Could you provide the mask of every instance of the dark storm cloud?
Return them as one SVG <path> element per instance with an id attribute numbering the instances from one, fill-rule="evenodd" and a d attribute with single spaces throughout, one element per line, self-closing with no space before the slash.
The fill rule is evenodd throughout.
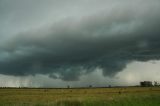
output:
<path id="1" fill-rule="evenodd" d="M 107 76 L 111 76 L 124 69 L 129 62 L 136 61 L 160 60 L 160 48 L 159 50 L 160 44 L 160 12 L 159 14 L 160 6 L 160 1 L 152 1 L 136 0 L 133 4 L 125 1 L 119 2 L 114 2 L 118 4 L 111 9 L 103 9 L 95 13 L 90 14 L 79 17 L 68 17 L 60 21 L 56 22 L 51 25 L 46 25 L 46 27 L 42 27 L 35 30 L 31 30 L 17 34 L 16 36 L 8 37 L 10 38 L 0 45 L 0 73 L 3 74 L 19 76 L 24 75 L 48 74 L 53 78 L 57 79 L 57 78 L 65 80 L 78 80 L 79 76 L 88 73 L 92 72 L 95 68 L 101 68 L 103 71 L 103 75 Z M 94 2 L 99 3 L 98 0 Z M 138 3 L 143 3 L 141 5 Z"/>

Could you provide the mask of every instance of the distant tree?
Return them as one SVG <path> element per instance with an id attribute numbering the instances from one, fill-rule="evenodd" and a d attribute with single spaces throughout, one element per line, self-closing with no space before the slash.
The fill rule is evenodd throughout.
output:
<path id="1" fill-rule="evenodd" d="M 67 88 L 70 88 L 70 85 L 67 85 Z"/>
<path id="2" fill-rule="evenodd" d="M 156 81 L 154 81 L 154 86 L 160 86 L 160 84 Z"/>
<path id="3" fill-rule="evenodd" d="M 92 85 L 89 85 L 89 88 L 92 88 Z"/>
<path id="4" fill-rule="evenodd" d="M 109 88 L 111 88 L 111 85 L 108 85 Z"/>

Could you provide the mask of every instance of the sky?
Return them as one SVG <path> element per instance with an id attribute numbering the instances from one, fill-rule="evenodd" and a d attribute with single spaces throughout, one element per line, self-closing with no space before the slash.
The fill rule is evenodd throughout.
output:
<path id="1" fill-rule="evenodd" d="M 91 85 L 96 86 L 106 86 L 111 85 L 115 86 L 122 85 L 138 85 L 140 81 L 148 80 L 151 81 L 160 81 L 160 28 L 160 0 L 136 0 L 132 1 L 126 0 L 0 0 L 0 86 L 17 87 L 21 86 L 24 87 L 65 87 L 68 85 L 75 87 L 87 86 Z"/>

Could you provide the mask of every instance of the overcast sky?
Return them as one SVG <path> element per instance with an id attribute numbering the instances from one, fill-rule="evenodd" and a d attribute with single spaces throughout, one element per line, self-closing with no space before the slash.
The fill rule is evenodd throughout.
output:
<path id="1" fill-rule="evenodd" d="M 57 87 L 64 87 L 68 85 L 75 86 L 85 86 L 92 85 L 96 86 L 119 85 L 134 85 L 139 84 L 139 81 L 147 80 L 156 81 L 160 81 L 160 28 L 160 0 L 136 0 L 132 1 L 128 0 L 0 0 L 0 82 L 0 86 L 12 86 Z"/>

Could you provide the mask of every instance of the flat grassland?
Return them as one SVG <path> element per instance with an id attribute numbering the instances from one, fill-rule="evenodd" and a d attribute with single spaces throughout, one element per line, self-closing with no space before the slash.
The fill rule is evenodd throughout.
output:
<path id="1" fill-rule="evenodd" d="M 22 89 L 14 88 L 1 88 L 0 91 L 0 106 L 160 106 L 160 87 L 127 87 L 125 88 L 92 88 L 62 89 L 44 89 L 46 88 L 40 89 L 34 89 L 20 88 Z"/>

